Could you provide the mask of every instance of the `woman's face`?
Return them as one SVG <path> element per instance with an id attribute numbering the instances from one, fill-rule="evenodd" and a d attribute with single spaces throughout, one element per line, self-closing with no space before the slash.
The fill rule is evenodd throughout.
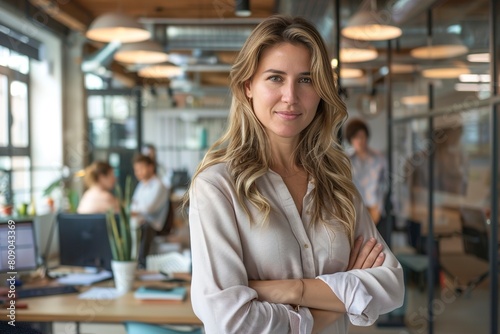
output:
<path id="1" fill-rule="evenodd" d="M 311 56 L 309 51 L 305 46 L 298 44 L 282 43 L 264 50 L 256 71 L 251 80 L 246 83 L 246 96 L 252 99 L 253 109 L 256 116 L 266 129 L 271 141 L 287 139 L 298 141 L 298 136 L 312 121 L 316 113 L 320 98 L 313 86 L 310 72 L 311 64 Z"/>
<path id="2" fill-rule="evenodd" d="M 103 175 L 99 176 L 99 178 L 98 182 L 101 187 L 107 190 L 113 190 L 116 180 L 116 178 L 113 170 L 111 170 L 105 175 Z"/>
<path id="3" fill-rule="evenodd" d="M 351 144 L 355 151 L 359 153 L 362 153 L 366 151 L 368 147 L 368 140 L 366 132 L 364 130 L 360 129 L 355 133 L 351 139 Z"/>

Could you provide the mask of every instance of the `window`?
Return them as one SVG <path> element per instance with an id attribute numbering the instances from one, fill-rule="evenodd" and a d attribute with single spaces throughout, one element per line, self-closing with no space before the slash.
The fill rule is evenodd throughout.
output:
<path id="1" fill-rule="evenodd" d="M 29 58 L 0 46 L 0 153 L 0 204 L 16 204 L 30 201 L 32 188 L 31 171 L 30 136 L 29 89 Z"/>

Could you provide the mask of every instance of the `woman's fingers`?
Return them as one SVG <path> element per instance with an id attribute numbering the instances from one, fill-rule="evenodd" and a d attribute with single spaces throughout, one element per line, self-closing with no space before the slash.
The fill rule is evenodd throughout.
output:
<path id="1" fill-rule="evenodd" d="M 371 268 L 375 267 L 376 266 L 380 266 L 380 264 L 376 265 L 380 260 L 380 254 L 384 255 L 383 254 L 382 252 L 383 248 L 382 244 L 379 243 L 374 246 L 369 254 L 366 258 L 365 262 L 363 264 L 362 269 Z"/>
<path id="2" fill-rule="evenodd" d="M 354 268 L 353 267 L 357 258 L 363 242 L 363 237 L 361 236 L 356 239 L 353 247 L 351 251 L 349 260 L 348 269 L 346 270 L 350 270 Z"/>
<path id="3" fill-rule="evenodd" d="M 382 244 L 378 243 L 375 238 L 371 238 L 361 247 L 362 239 L 359 245 L 357 245 L 358 239 L 356 241 L 355 246 L 351 252 L 351 257 L 349 261 L 349 265 L 348 270 L 355 269 L 364 269 L 369 268 L 376 267 L 380 266 L 383 262 L 385 258 L 382 252 L 383 248 Z M 356 246 L 361 248 L 356 249 Z"/>

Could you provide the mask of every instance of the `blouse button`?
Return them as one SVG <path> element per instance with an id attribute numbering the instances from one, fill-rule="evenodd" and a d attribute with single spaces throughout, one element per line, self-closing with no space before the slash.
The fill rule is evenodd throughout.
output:
<path id="1" fill-rule="evenodd" d="M 304 244 L 304 248 L 308 248 L 309 247 L 308 244 Z"/>

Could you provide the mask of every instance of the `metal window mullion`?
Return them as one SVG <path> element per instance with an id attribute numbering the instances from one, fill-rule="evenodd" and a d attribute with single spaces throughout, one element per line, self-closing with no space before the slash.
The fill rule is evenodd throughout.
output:
<path id="1" fill-rule="evenodd" d="M 498 333 L 498 272 L 499 268 L 498 263 L 498 218 L 499 210 L 498 206 L 499 200 L 498 188 L 499 180 L 499 165 L 498 161 L 499 157 L 499 137 L 498 132 L 499 128 L 500 110 L 500 104 L 498 103 L 491 103 L 491 120 L 490 124 L 491 152 L 491 169 L 492 173 L 491 180 L 491 210 L 490 223 L 491 223 L 489 247 L 490 293 L 490 333 L 494 334 Z M 499 78 L 500 74 L 498 62 L 500 58 L 500 0 L 490 0 L 490 73 L 492 79 L 490 85 L 491 93 L 494 98 L 499 98 Z"/>

